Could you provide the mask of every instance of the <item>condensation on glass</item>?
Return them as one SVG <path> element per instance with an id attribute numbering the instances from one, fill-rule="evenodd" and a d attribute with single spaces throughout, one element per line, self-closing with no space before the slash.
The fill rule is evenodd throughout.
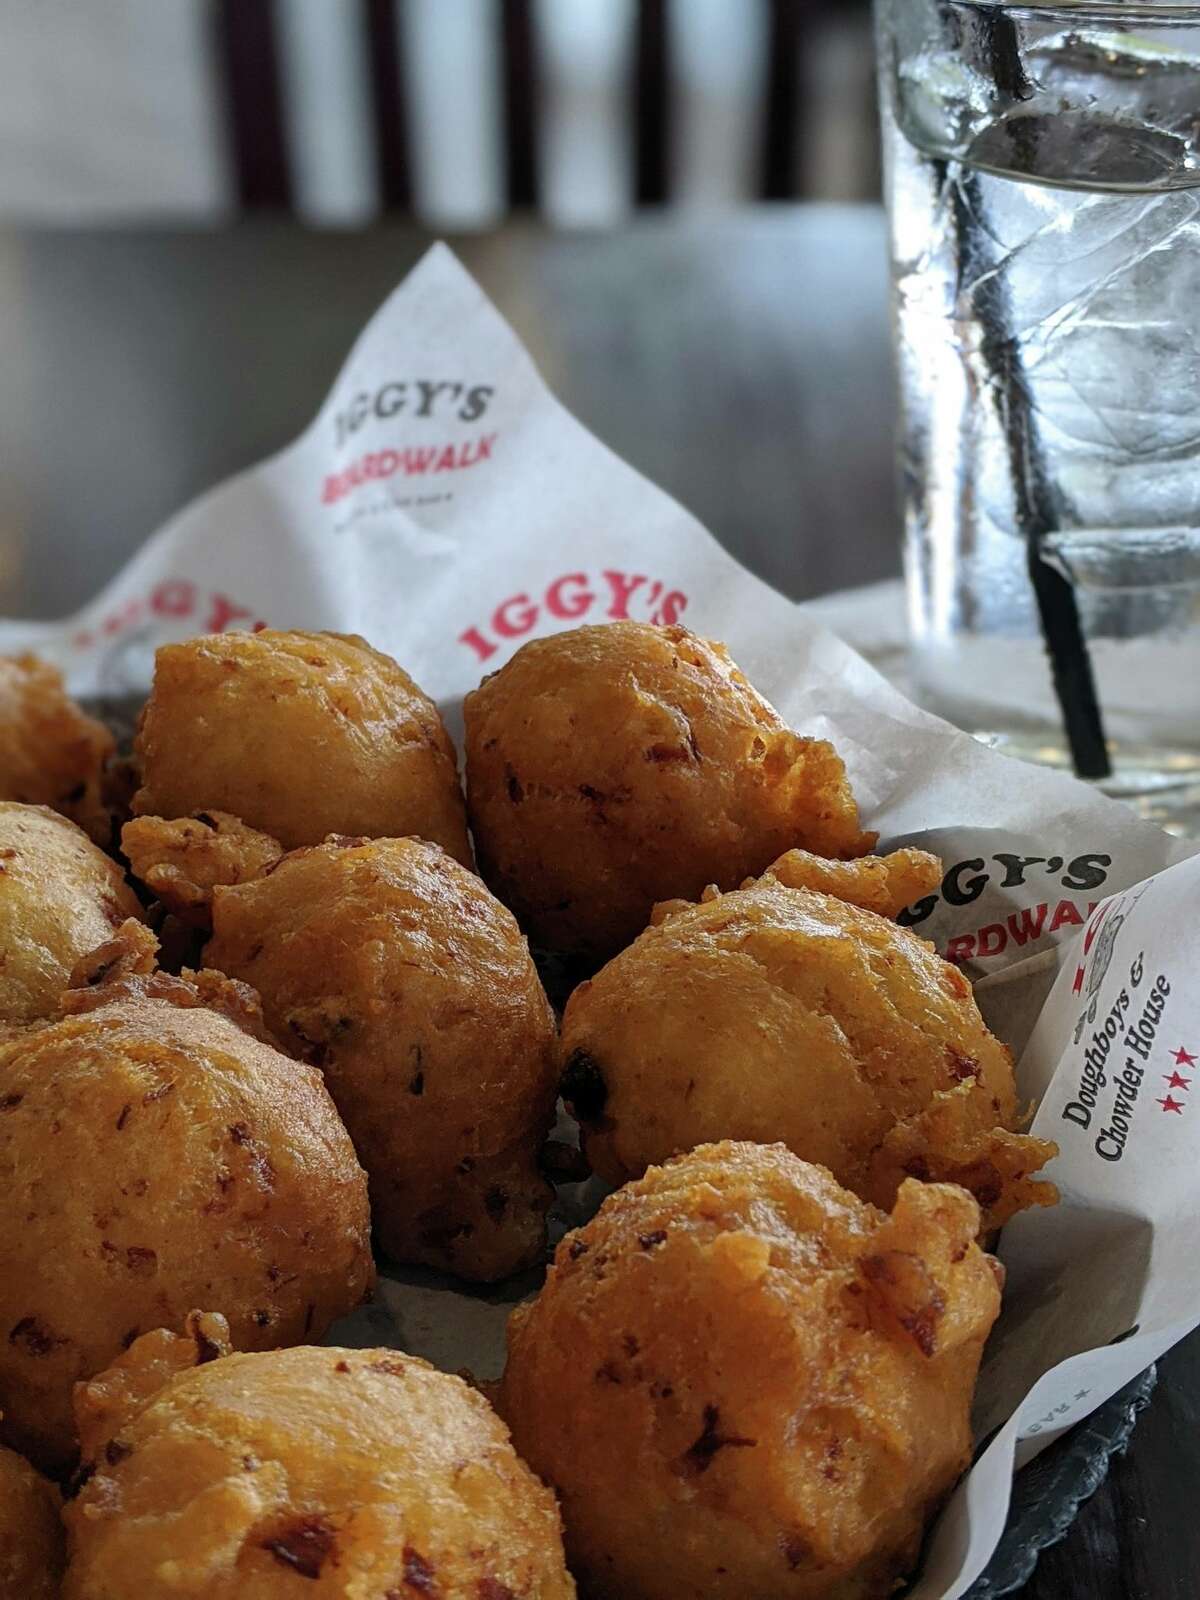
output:
<path id="1" fill-rule="evenodd" d="M 1039 558 L 1069 580 L 1109 741 L 1113 791 L 1139 795 L 1153 815 L 1192 803 L 1183 789 L 1200 781 L 1200 49 L 1200 7 L 1125 4 L 985 5 L 955 0 L 878 0 L 877 19 L 902 421 L 900 454 L 914 677 L 923 702 L 963 726 L 1035 759 L 1067 762 L 1061 717 L 1042 640 L 1029 563 L 1030 499 L 1040 519 Z"/>

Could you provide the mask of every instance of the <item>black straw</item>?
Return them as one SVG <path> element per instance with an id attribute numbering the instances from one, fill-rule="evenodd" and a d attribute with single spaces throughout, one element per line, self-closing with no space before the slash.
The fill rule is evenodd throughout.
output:
<path id="1" fill-rule="evenodd" d="M 1027 568 L 1035 597 L 1043 639 L 1075 771 L 1081 778 L 1100 779 L 1110 777 L 1111 767 L 1089 649 L 1080 618 L 1074 586 L 1068 577 L 1045 560 L 1043 542 L 1057 525 L 1052 487 L 1048 478 L 1027 382 L 1012 341 L 1006 352 L 998 352 L 994 369 L 1008 386 L 1004 403 L 1006 441 L 1014 490 L 1017 524 L 1025 535 Z M 1011 374 L 1004 371 L 1005 360 L 1012 366 Z"/>
<path id="2" fill-rule="evenodd" d="M 1036 410 L 1016 335 L 1009 331 L 1013 319 L 1007 291 L 998 275 L 991 277 L 988 296 L 975 304 L 983 333 L 980 350 L 992 379 L 992 389 L 1004 435 L 1013 490 L 1016 523 L 1025 541 L 1027 567 L 1037 606 L 1041 632 L 1075 772 L 1082 778 L 1103 779 L 1112 774 L 1090 655 L 1071 581 L 1044 559 L 1045 540 L 1059 527 L 1059 497 L 1050 477 L 1036 419 Z M 983 13 L 981 19 L 994 82 L 1015 98 L 1026 99 L 1034 92 L 1024 71 L 1014 20 L 996 6 Z M 957 239 L 960 279 L 971 238 L 971 214 L 981 219 L 985 210 L 976 173 L 966 167 L 949 186 Z M 939 186 L 947 187 L 946 163 L 937 162 Z"/>

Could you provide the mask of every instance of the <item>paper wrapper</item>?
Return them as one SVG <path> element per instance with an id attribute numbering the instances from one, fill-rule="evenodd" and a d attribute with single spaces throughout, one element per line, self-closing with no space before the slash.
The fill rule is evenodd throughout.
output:
<path id="1" fill-rule="evenodd" d="M 740 666 L 798 731 L 831 739 L 845 760 L 867 825 L 880 829 L 883 848 L 909 842 L 937 852 L 948 866 L 941 893 L 908 915 L 912 926 L 966 968 L 991 1025 L 1020 1055 L 1019 1088 L 1039 1105 L 1033 1128 L 1062 1146 L 1052 1169 L 1063 1204 L 1016 1218 L 1002 1240 L 1010 1285 L 979 1383 L 978 1438 L 992 1436 L 940 1520 L 915 1592 L 923 1600 L 960 1595 L 984 1566 L 1004 1525 L 1013 1468 L 1086 1415 L 1200 1321 L 1199 1168 L 1191 1150 L 1200 1127 L 1200 939 L 1194 929 L 1200 866 L 1185 846 L 1068 777 L 1012 763 L 916 708 L 811 617 L 741 569 L 686 511 L 611 454 L 555 402 L 512 332 L 445 247 L 434 248 L 368 324 L 311 428 L 285 451 L 192 504 L 156 535 L 91 605 L 63 624 L 0 623 L 0 649 L 35 649 L 62 666 L 76 694 L 121 702 L 147 689 L 157 645 L 200 632 L 259 625 L 356 631 L 399 659 L 460 730 L 462 696 L 530 637 L 608 619 L 678 621 L 727 643 Z M 486 1376 L 499 1370 L 507 1309 L 528 1284 L 471 1294 L 415 1273 L 384 1280 L 375 1304 L 335 1332 L 344 1343 L 389 1342 Z M 566 1190 L 559 1224 L 580 1217 L 590 1194 Z"/>

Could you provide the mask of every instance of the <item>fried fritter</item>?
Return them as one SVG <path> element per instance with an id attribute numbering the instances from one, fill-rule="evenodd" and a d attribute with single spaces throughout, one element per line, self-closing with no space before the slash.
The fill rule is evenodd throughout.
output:
<path id="1" fill-rule="evenodd" d="M 59 1515 L 60 1493 L 19 1455 L 0 1446 L 0 1600 L 57 1600 L 64 1561 L 63 1531 Z"/>
<path id="2" fill-rule="evenodd" d="M 826 1170 L 796 1159 L 782 1146 L 725 1143 L 702 1147 L 614 1193 L 591 1222 L 562 1241 L 541 1295 L 512 1314 L 499 1404 L 523 1458 L 560 1494 L 571 1568 L 593 1600 L 734 1600 L 777 1595 L 863 1600 L 885 1596 L 915 1561 L 924 1525 L 969 1461 L 969 1406 L 984 1342 L 999 1310 L 998 1266 L 977 1248 L 978 1207 L 961 1188 L 905 1182 L 889 1217 L 840 1188 Z"/>
<path id="3" fill-rule="evenodd" d="M 759 875 L 746 879 L 739 887 L 750 888 L 761 878 L 771 878 L 791 888 L 811 888 L 892 919 L 910 903 L 939 887 L 944 870 L 937 856 L 908 847 L 883 856 L 870 855 L 847 861 L 830 860 L 796 848 L 786 853 Z M 693 902 L 677 898 L 655 904 L 650 920 L 655 926 L 677 912 L 688 909 Z M 705 904 L 721 892 L 715 886 L 708 886 L 698 900 Z"/>
<path id="4" fill-rule="evenodd" d="M 284 1046 L 321 1068 L 370 1178 L 373 1219 L 382 1248 L 396 1261 L 426 1263 L 483 1281 L 501 1278 L 540 1257 L 552 1190 L 538 1170 L 537 1153 L 553 1118 L 557 1081 L 554 1019 L 517 922 L 476 877 L 435 846 L 415 839 L 336 840 L 286 856 L 267 876 L 214 892 L 214 937 L 206 949 L 206 962 L 258 988 L 268 1022 Z"/>
<path id="5" fill-rule="evenodd" d="M 74 823 L 47 807 L 0 801 L 0 1022 L 19 1025 L 58 1013 L 58 1001 L 79 958 L 111 937 L 124 920 L 141 917 L 140 905 L 118 868 Z"/>
<path id="6" fill-rule="evenodd" d="M 109 845 L 112 822 L 102 796 L 103 771 L 116 746 L 109 729 L 86 714 L 64 691 L 62 673 L 34 654 L 0 657 L 0 799 L 48 806 L 75 821 L 98 845 Z"/>
<path id="7" fill-rule="evenodd" d="M 389 1349 L 302 1348 L 263 1354 L 225 1354 L 220 1318 L 196 1316 L 186 1338 L 147 1333 L 110 1371 L 80 1389 L 77 1405 L 85 1454 L 94 1471 L 66 1513 L 71 1553 L 63 1600 L 177 1600 L 284 1600 L 307 1593 L 330 1600 L 571 1600 L 576 1589 L 564 1566 L 560 1521 L 553 1496 L 517 1457 L 503 1424 L 476 1390 L 418 1359 Z"/>
<path id="8" fill-rule="evenodd" d="M 243 1348 L 260 1349 L 320 1336 L 333 1320 L 358 1304 L 372 1280 L 366 1180 L 317 1070 L 289 1059 L 264 1041 L 257 996 L 214 972 L 173 977 L 153 970 L 154 937 L 131 922 L 117 939 L 78 966 L 65 1017 L 0 1044 L 0 1188 L 11 1225 L 0 1233 L 0 1436 L 50 1470 L 62 1469 L 72 1456 L 71 1386 L 106 1366 L 141 1330 L 180 1325 L 191 1306 L 221 1306 Z"/>
<path id="9" fill-rule="evenodd" d="M 471 861 L 454 749 L 435 705 L 392 659 L 351 634 L 266 631 L 205 636 L 161 647 L 156 654 L 154 684 L 134 742 L 143 782 L 133 801 L 134 814 L 175 819 L 218 808 L 279 840 L 286 849 L 317 843 L 332 832 L 376 837 L 414 834 L 440 844 L 465 865 Z"/>
<path id="10" fill-rule="evenodd" d="M 592 957 L 612 955 L 645 927 L 655 902 L 677 896 L 695 900 L 708 883 L 729 890 L 795 845 L 835 858 L 857 857 L 871 848 L 875 835 L 863 834 L 842 761 L 829 743 L 794 734 L 737 669 L 723 647 L 682 629 L 620 622 L 582 628 L 528 643 L 465 701 L 468 804 L 481 869 L 497 894 L 516 911 L 535 944 Z"/>
<path id="11" fill-rule="evenodd" d="M 908 847 L 883 856 L 867 856 L 851 861 L 831 861 L 795 848 L 771 864 L 764 874 L 789 888 L 814 889 L 887 918 L 895 918 L 904 908 L 940 887 L 943 874 L 942 862 L 933 854 Z M 752 887 L 751 881 L 741 887 Z"/>
<path id="12" fill-rule="evenodd" d="M 983 1024 L 965 976 L 914 934 L 875 914 L 820 892 L 789 888 L 770 874 L 750 886 L 671 913 L 572 994 L 562 1021 L 563 1095 L 583 1125 L 586 1152 L 596 1171 L 613 1184 L 640 1173 L 651 1163 L 714 1138 L 781 1140 L 803 1159 L 819 1162 L 864 1199 L 888 1207 L 905 1175 L 960 1183 L 977 1197 L 989 1230 L 1026 1205 L 1054 1202 L 1054 1188 L 1029 1179 L 1055 1152 L 1054 1145 L 1014 1131 L 1019 1122 L 1011 1057 Z"/>
<path id="13" fill-rule="evenodd" d="M 211 926 L 211 902 L 215 887 L 235 885 L 259 874 L 285 852 L 273 837 L 249 827 L 227 812 L 215 811 L 173 820 L 152 816 L 138 817 L 123 826 L 120 842 L 134 875 L 172 913 L 187 925 L 204 929 Z"/>

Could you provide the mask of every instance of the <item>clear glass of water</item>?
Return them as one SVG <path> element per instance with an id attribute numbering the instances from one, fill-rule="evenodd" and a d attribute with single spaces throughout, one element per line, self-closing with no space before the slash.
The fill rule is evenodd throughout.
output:
<path id="1" fill-rule="evenodd" d="M 1200 822 L 1200 6 L 1063 0 L 1055 4 L 982 4 L 975 0 L 876 0 L 902 423 L 900 461 L 915 689 L 923 704 L 1022 757 L 1069 766 L 1181 830 Z"/>

